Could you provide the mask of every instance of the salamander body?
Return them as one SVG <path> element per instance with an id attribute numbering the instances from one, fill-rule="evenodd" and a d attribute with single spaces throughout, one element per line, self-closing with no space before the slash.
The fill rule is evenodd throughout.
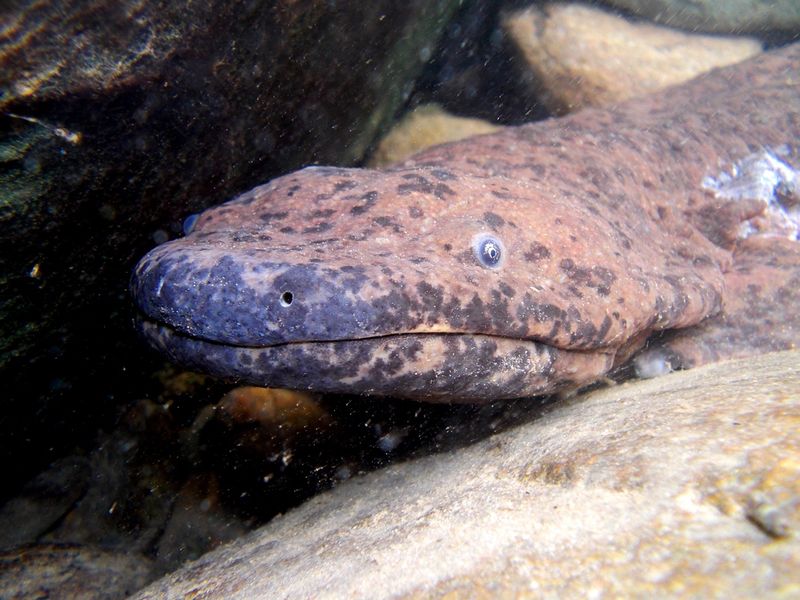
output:
<path id="1" fill-rule="evenodd" d="M 800 43 L 659 93 L 602 110 L 595 109 L 435 147 L 387 170 L 311 167 L 280 177 L 200 215 L 189 234 L 155 248 L 137 265 L 130 287 L 140 310 L 138 327 L 151 344 L 179 363 L 216 375 L 262 385 L 441 401 L 486 401 L 546 393 L 591 383 L 637 354 L 636 369 L 647 375 L 721 359 L 794 346 L 800 336 L 797 310 L 800 269 L 798 233 L 800 194 Z"/>

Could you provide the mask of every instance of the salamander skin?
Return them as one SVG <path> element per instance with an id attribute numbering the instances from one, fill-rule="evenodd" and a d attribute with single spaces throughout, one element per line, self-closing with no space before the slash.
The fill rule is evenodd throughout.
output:
<path id="1" fill-rule="evenodd" d="M 665 91 L 604 110 L 594 109 L 433 148 L 387 170 L 310 167 L 276 179 L 200 215 L 187 236 L 156 247 L 136 267 L 130 287 L 141 314 L 137 326 L 150 343 L 178 363 L 222 377 L 261 385 L 440 401 L 480 402 L 547 393 L 590 384 L 646 347 L 634 360 L 641 376 L 796 345 L 800 334 L 800 255 L 798 237 L 800 194 L 800 44 L 795 44 Z"/>

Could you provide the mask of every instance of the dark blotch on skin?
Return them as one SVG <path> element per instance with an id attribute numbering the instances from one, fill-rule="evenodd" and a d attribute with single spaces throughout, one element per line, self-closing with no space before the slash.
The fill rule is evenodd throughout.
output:
<path id="1" fill-rule="evenodd" d="M 483 218 L 487 225 L 493 229 L 497 229 L 501 227 L 505 224 L 505 220 L 499 215 L 492 212 L 488 211 L 484 213 Z"/>
<path id="2" fill-rule="evenodd" d="M 328 218 L 336 213 L 336 209 L 319 209 L 312 212 L 308 217 L 312 219 L 323 218 Z"/>
<path id="3" fill-rule="evenodd" d="M 440 311 L 444 301 L 444 294 L 442 288 L 436 288 L 426 282 L 420 282 L 417 286 L 417 290 L 420 300 L 425 307 L 425 308 L 431 316 L 428 322 L 435 322 L 435 315 Z"/>
<path id="4" fill-rule="evenodd" d="M 545 166 L 537 163 L 529 164 L 528 168 L 534 176 L 541 179 L 545 177 L 547 170 Z"/>
<path id="5" fill-rule="evenodd" d="M 595 266 L 591 268 L 593 274 L 601 283 L 596 287 L 598 295 L 607 296 L 610 292 L 610 288 L 617 278 L 613 271 L 601 266 Z"/>
<path id="6" fill-rule="evenodd" d="M 396 233 L 401 234 L 404 230 L 402 226 L 390 217 L 386 216 L 381 216 L 374 219 L 373 220 L 374 223 L 382 227 L 390 228 Z"/>
<path id="7" fill-rule="evenodd" d="M 409 173 L 402 176 L 402 179 L 411 182 L 409 185 L 430 186 L 432 185 L 430 181 L 425 177 L 421 175 L 413 173 Z"/>
<path id="8" fill-rule="evenodd" d="M 470 249 L 464 250 L 456 255 L 456 259 L 460 264 L 469 265 L 474 264 L 475 258 L 474 252 Z"/>
<path id="9" fill-rule="evenodd" d="M 692 258 L 692 265 L 700 267 L 712 267 L 715 263 L 711 257 L 707 255 L 702 255 L 700 256 L 696 256 Z"/>
<path id="10" fill-rule="evenodd" d="M 537 242 L 533 242 L 527 251 L 523 255 L 528 262 L 536 262 L 540 260 L 550 258 L 551 253 L 547 247 Z"/>
<path id="11" fill-rule="evenodd" d="M 448 171 L 441 169 L 435 169 L 430 172 L 435 178 L 441 181 L 456 180 L 459 178 L 456 175 Z"/>
<path id="12" fill-rule="evenodd" d="M 308 227 L 302 230 L 304 234 L 320 233 L 332 229 L 332 224 L 329 222 L 321 222 L 314 226 Z"/>
<path id="13" fill-rule="evenodd" d="M 584 344 L 593 342 L 598 337 L 597 335 L 598 331 L 594 324 L 588 321 L 577 321 L 577 328 L 570 334 L 570 342 L 573 343 L 581 342 Z"/>
<path id="14" fill-rule="evenodd" d="M 371 235 L 372 235 L 373 231 L 372 229 L 369 229 L 350 234 L 345 238 L 351 241 L 362 242 L 368 240 Z"/>
<path id="15" fill-rule="evenodd" d="M 423 347 L 421 342 L 417 340 L 410 343 L 405 347 L 404 352 L 407 358 L 411 360 L 416 360 L 418 354 L 422 351 Z"/>
<path id="16" fill-rule="evenodd" d="M 600 189 L 607 189 L 610 179 L 609 175 L 604 171 L 594 166 L 587 166 L 584 171 L 578 173 L 581 178 L 590 180 L 593 185 Z"/>
<path id="17" fill-rule="evenodd" d="M 284 211 L 280 212 L 265 212 L 260 215 L 260 219 L 265 223 L 269 223 L 276 220 L 282 220 L 288 216 L 288 211 Z"/>
<path id="18" fill-rule="evenodd" d="M 443 199 L 448 195 L 455 195 L 455 192 L 450 187 L 443 183 L 432 183 L 424 177 L 412 174 L 403 175 L 403 179 L 411 180 L 411 182 L 398 185 L 397 190 L 398 195 L 407 195 L 414 192 L 433 195 L 439 199 Z"/>
<path id="19" fill-rule="evenodd" d="M 369 191 L 360 197 L 365 201 L 363 204 L 355 205 L 351 207 L 350 212 L 354 215 L 358 215 L 362 214 L 366 212 L 377 202 L 378 198 L 378 191 Z"/>
<path id="20" fill-rule="evenodd" d="M 565 258 L 558 264 L 561 269 L 575 286 L 581 286 L 595 289 L 598 295 L 603 296 L 607 296 L 610 292 L 610 288 L 616 279 L 616 275 L 611 271 L 605 267 L 597 266 L 590 268 L 578 267 L 571 258 Z M 573 294 L 579 297 L 583 296 L 577 289 L 573 289 Z"/>
<path id="21" fill-rule="evenodd" d="M 598 343 L 603 341 L 607 335 L 612 325 L 612 321 L 610 317 L 606 315 L 600 327 L 597 332 L 596 339 Z"/>
<path id="22" fill-rule="evenodd" d="M 490 313 L 481 298 L 476 293 L 465 308 L 465 313 L 466 317 L 465 324 L 469 331 L 481 331 L 486 327 L 487 323 L 491 322 Z"/>
<path id="23" fill-rule="evenodd" d="M 570 284 L 566 286 L 566 288 L 569 292 L 571 296 L 581 299 L 583 298 L 583 293 L 574 285 Z"/>
<path id="24" fill-rule="evenodd" d="M 501 291 L 495 290 L 491 290 L 491 301 L 488 306 L 493 324 L 493 327 L 502 328 L 504 325 L 513 321 L 511 313 L 510 315 L 508 298 Z"/>
<path id="25" fill-rule="evenodd" d="M 412 218 L 420 218 L 424 216 L 424 213 L 421 208 L 420 208 L 416 206 L 411 206 L 408 208 L 409 216 Z"/>
<path id="26" fill-rule="evenodd" d="M 440 200 L 444 200 L 445 196 L 455 196 L 455 193 L 451 187 L 449 187 L 442 183 L 437 183 L 433 191 L 433 195 L 437 197 Z"/>
<path id="27" fill-rule="evenodd" d="M 567 321 L 567 314 L 564 310 L 557 306 L 549 303 L 545 304 L 540 304 L 535 301 L 530 293 L 526 292 L 521 303 L 517 307 L 517 316 L 519 320 L 525 322 L 531 317 L 538 322 L 544 322 L 556 320 Z"/>
<path id="28" fill-rule="evenodd" d="M 401 184 L 397 186 L 397 193 L 400 195 L 407 195 L 414 192 L 426 193 L 431 194 L 433 191 L 433 186 L 428 182 L 424 183 L 411 183 Z"/>
<path id="29" fill-rule="evenodd" d="M 354 181 L 348 180 L 344 180 L 336 183 L 333 189 L 335 193 L 352 189 L 358 186 Z"/>
<path id="30" fill-rule="evenodd" d="M 248 233 L 242 232 L 239 232 L 232 234 L 231 238 L 233 242 L 242 243 L 251 243 L 257 239 L 254 235 Z"/>

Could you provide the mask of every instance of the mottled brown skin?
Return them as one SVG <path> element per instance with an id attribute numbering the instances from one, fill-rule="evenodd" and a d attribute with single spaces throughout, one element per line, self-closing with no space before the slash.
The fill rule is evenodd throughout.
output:
<path id="1" fill-rule="evenodd" d="M 177 361 L 214 374 L 263 385 L 450 401 L 481 401 L 545 393 L 592 382 L 628 358 L 656 333 L 716 322 L 757 329 L 770 341 L 769 326 L 795 312 L 762 269 L 779 269 L 795 282 L 800 268 L 798 241 L 762 234 L 741 241 L 737 234 L 743 221 L 760 216 L 765 206 L 757 199 L 728 202 L 716 197 L 700 183 L 763 148 L 792 147 L 795 151 L 786 160 L 797 170 L 796 142 L 800 137 L 800 45 L 794 45 L 663 92 L 606 110 L 591 110 L 430 149 L 387 171 L 311 167 L 277 179 L 201 215 L 189 236 L 157 247 L 139 263 L 131 287 L 144 316 L 138 325 L 152 344 Z M 681 356 L 663 339 L 672 366 L 688 366 L 764 348 L 744 335 L 733 350 L 717 340 L 710 351 Z M 736 296 L 749 282 L 770 319 L 743 317 Z M 473 246 L 486 238 L 503 249 L 499 265 L 483 265 Z M 795 318 L 773 348 L 794 346 L 800 330 Z M 769 266 L 763 257 L 772 255 L 782 266 Z M 700 327 L 698 337 L 714 338 Z"/>
<path id="2" fill-rule="evenodd" d="M 716 316 L 708 318 L 695 327 L 667 332 L 662 338 L 649 341 L 648 348 L 635 359 L 636 366 L 651 360 L 663 361 L 667 370 L 689 368 L 725 359 L 749 357 L 767 352 L 796 348 L 800 339 L 800 253 L 798 241 L 765 236 L 745 239 L 736 245 L 733 265 L 726 275 L 725 283 L 724 310 Z"/>

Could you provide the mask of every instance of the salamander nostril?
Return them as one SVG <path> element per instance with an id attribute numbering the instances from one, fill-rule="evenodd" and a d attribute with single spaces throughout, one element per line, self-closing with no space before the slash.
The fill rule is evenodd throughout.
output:
<path id="1" fill-rule="evenodd" d="M 280 298 L 280 302 L 281 306 L 286 307 L 290 306 L 293 302 L 293 293 L 289 291 L 286 291 L 281 294 Z"/>

